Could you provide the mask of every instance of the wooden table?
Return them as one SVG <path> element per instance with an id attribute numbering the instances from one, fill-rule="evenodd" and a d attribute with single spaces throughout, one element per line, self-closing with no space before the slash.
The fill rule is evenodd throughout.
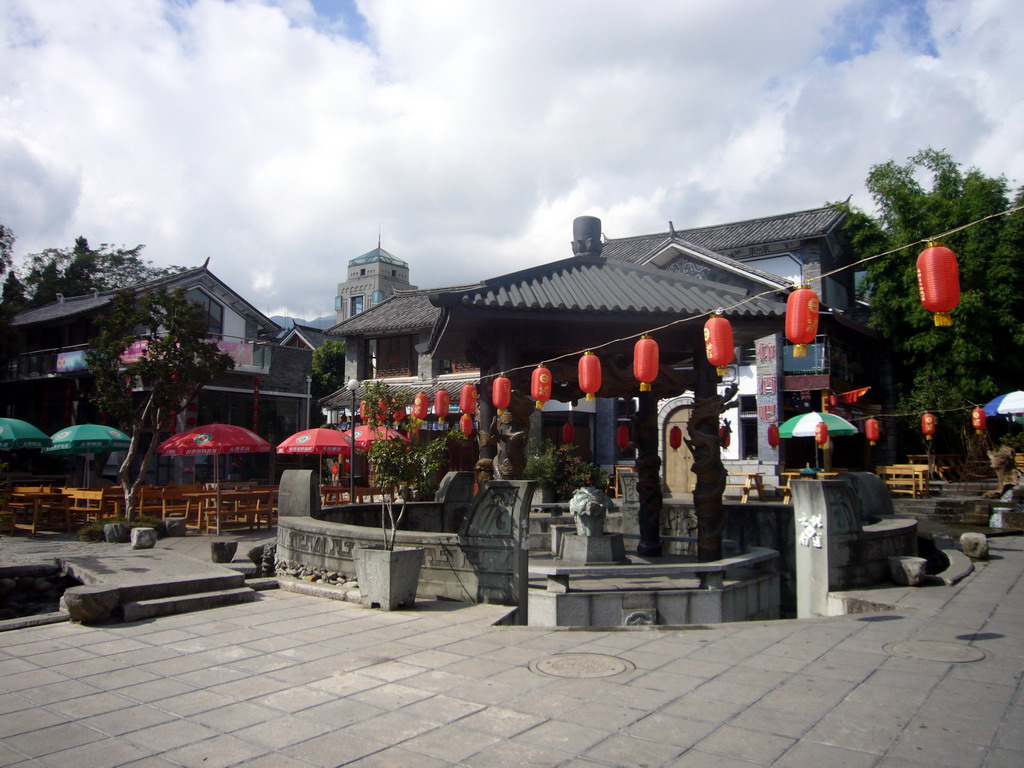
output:
<path id="1" fill-rule="evenodd" d="M 5 508 L 14 518 L 12 530 L 28 530 L 33 536 L 39 529 L 50 530 L 55 520 L 59 521 L 59 530 L 67 533 L 70 529 L 70 521 L 65 497 L 60 491 L 30 492 L 15 490 L 9 493 Z"/>
<path id="2" fill-rule="evenodd" d="M 258 523 L 259 506 L 264 503 L 269 507 L 273 504 L 273 489 L 262 489 L 238 490 L 208 490 L 182 493 L 182 497 L 189 501 L 186 513 L 186 527 L 192 515 L 193 505 L 196 512 L 195 525 L 200 532 L 210 533 L 210 516 L 214 518 L 214 533 L 221 534 L 222 512 L 232 517 L 222 522 L 239 522 L 237 516 L 242 515 L 250 530 Z"/>

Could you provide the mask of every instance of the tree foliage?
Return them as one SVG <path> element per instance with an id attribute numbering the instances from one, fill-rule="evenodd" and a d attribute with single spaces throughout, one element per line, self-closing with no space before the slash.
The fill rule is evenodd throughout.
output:
<path id="1" fill-rule="evenodd" d="M 174 414 L 180 411 L 216 376 L 235 367 L 233 360 L 206 337 L 205 318 L 200 308 L 185 298 L 182 290 L 171 293 L 155 291 L 140 297 L 128 292 L 118 295 L 109 312 L 101 317 L 87 357 L 89 368 L 95 377 L 95 400 L 97 407 L 118 419 L 123 430 L 132 436 L 132 442 L 117 475 L 124 491 L 129 520 L 134 515 L 135 492 L 145 476 L 163 428 L 167 427 Z M 123 356 L 131 348 L 132 356 Z"/>
<path id="2" fill-rule="evenodd" d="M 950 328 L 935 327 L 931 314 L 920 305 L 915 259 L 932 237 L 1020 205 L 1024 198 L 1019 190 L 1013 199 L 1005 177 L 989 177 L 973 167 L 966 171 L 945 151 L 924 149 L 902 164 L 891 160 L 871 168 L 866 183 L 878 210 L 875 218 L 846 206 L 850 214 L 844 228 L 859 259 L 900 248 L 890 255 L 866 262 L 866 291 L 870 301 L 871 325 L 888 339 L 894 352 L 901 407 L 912 411 L 954 409 L 984 402 L 1000 393 L 1020 388 L 1024 375 L 1024 274 L 1019 256 L 1024 250 L 1024 216 L 1021 212 L 995 217 L 944 237 L 942 242 L 957 254 L 962 299 L 952 314 L 954 325 Z"/>
<path id="3" fill-rule="evenodd" d="M 462 434 L 454 430 L 443 432 L 442 436 L 429 440 L 419 440 L 420 419 L 410 418 L 401 420 L 412 438 L 408 443 L 397 439 L 383 439 L 372 442 L 366 451 L 374 482 L 383 493 L 381 517 L 385 548 L 393 551 L 399 525 L 404 517 L 407 504 L 415 494 L 428 497 L 437 489 L 438 475 L 446 460 L 448 440 L 462 439 Z M 365 413 L 368 426 L 397 428 L 400 424 L 394 417 L 395 412 L 403 413 L 410 400 L 407 393 L 389 388 L 383 381 L 371 381 L 366 386 Z"/>
<path id="4" fill-rule="evenodd" d="M 67 296 L 83 295 L 95 289 L 100 291 L 117 290 L 180 271 L 181 267 L 156 267 L 140 256 L 145 246 L 141 244 L 129 249 L 103 244 L 97 249 L 91 248 L 85 237 L 78 237 L 73 247 L 63 249 L 49 248 L 40 253 L 27 255 L 21 279 L 32 308 L 56 301 L 58 293 Z"/>
<path id="5" fill-rule="evenodd" d="M 312 398 L 317 399 L 325 397 L 337 391 L 345 385 L 345 359 L 346 347 L 345 342 L 327 339 L 322 346 L 313 352 L 312 363 Z"/>

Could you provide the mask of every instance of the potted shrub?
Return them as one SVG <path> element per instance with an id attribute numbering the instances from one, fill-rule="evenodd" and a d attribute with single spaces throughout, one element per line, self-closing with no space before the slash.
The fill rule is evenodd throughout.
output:
<path id="1" fill-rule="evenodd" d="M 551 501 L 568 501 L 577 489 L 584 487 L 606 488 L 608 483 L 608 474 L 598 466 L 581 458 L 575 454 L 572 446 L 566 445 L 557 447 L 549 441 L 545 441 L 540 445 L 540 450 L 529 457 L 524 474 L 525 479 L 537 481 L 542 489 L 550 489 Z"/>
<path id="2" fill-rule="evenodd" d="M 448 441 L 453 435 L 447 431 L 443 437 L 421 442 L 418 438 L 420 421 L 411 417 L 407 422 L 408 442 L 399 438 L 375 440 L 366 451 L 373 482 L 382 493 L 381 513 L 382 543 L 380 547 L 361 547 L 353 552 L 362 603 L 366 608 L 378 603 L 382 610 L 390 610 L 400 605 L 410 607 L 414 602 L 424 552 L 422 548 L 396 547 L 397 532 L 413 496 L 429 497 L 437 486 L 437 477 L 446 457 Z M 399 413 L 404 417 L 408 397 L 404 393 L 393 391 L 381 381 L 368 383 L 365 410 L 367 423 L 373 427 L 396 428 L 400 423 L 394 416 Z"/>

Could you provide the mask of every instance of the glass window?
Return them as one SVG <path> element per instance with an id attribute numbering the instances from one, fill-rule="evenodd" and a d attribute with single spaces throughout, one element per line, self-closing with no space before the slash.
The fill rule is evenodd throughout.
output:
<path id="1" fill-rule="evenodd" d="M 364 308 L 364 297 L 361 295 L 351 297 L 350 302 L 350 317 L 358 314 L 362 312 Z"/>
<path id="2" fill-rule="evenodd" d="M 204 291 L 198 288 L 192 288 L 186 292 L 185 297 L 200 306 L 204 312 L 206 323 L 207 333 L 216 336 L 220 336 L 223 332 L 223 307 L 215 301 Z"/>

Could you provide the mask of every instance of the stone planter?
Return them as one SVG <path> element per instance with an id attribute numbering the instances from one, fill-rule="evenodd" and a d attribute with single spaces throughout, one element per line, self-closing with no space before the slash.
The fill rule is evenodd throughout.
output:
<path id="1" fill-rule="evenodd" d="M 392 610 L 400 605 L 409 608 L 414 605 L 420 570 L 424 557 L 424 550 L 416 548 L 396 548 L 392 552 L 383 548 L 363 547 L 353 551 L 362 606 L 369 608 L 376 604 L 383 610 Z"/>

